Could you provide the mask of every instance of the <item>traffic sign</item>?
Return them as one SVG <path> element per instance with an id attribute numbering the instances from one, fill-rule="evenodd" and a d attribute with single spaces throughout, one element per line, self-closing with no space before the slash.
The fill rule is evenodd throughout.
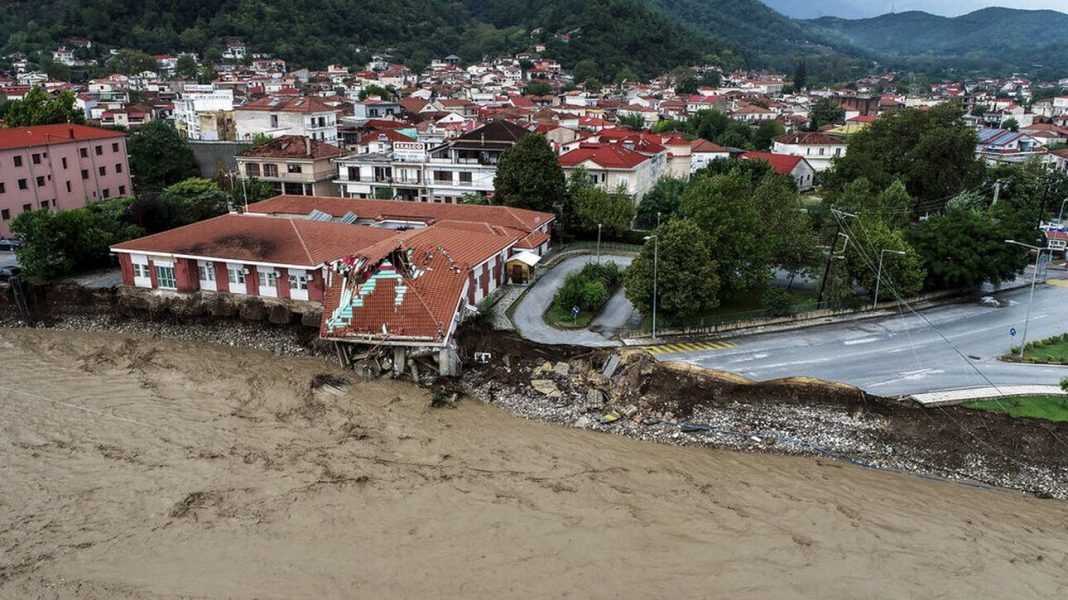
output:
<path id="1" fill-rule="evenodd" d="M 1009 329 L 1010 336 L 1016 336 L 1017 332 L 1015 328 L 1013 327 Z"/>

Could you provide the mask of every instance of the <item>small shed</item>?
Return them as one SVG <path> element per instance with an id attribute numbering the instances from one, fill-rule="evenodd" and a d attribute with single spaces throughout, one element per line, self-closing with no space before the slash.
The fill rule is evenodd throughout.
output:
<path id="1" fill-rule="evenodd" d="M 540 262 L 541 256 L 529 251 L 523 251 L 511 256 L 506 262 L 508 278 L 512 284 L 524 284 L 528 282 L 533 278 L 535 266 Z"/>

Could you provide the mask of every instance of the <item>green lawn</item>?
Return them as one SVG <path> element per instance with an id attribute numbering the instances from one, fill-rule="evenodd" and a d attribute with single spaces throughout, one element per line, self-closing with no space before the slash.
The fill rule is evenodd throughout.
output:
<path id="1" fill-rule="evenodd" d="M 983 400 L 968 402 L 962 405 L 966 408 L 999 412 L 1004 412 L 1014 417 L 1025 417 L 1041 419 L 1052 421 L 1068 421 L 1068 396 L 1026 396 L 1028 397 L 1010 398 L 995 400 Z"/>
<path id="2" fill-rule="evenodd" d="M 549 324 L 555 327 L 569 329 L 573 328 L 579 329 L 588 327 L 591 321 L 596 317 L 597 313 L 589 312 L 581 312 L 576 319 L 572 319 L 571 311 L 563 309 L 553 303 L 544 315 L 544 320 Z"/>
<path id="3" fill-rule="evenodd" d="M 1027 344 L 1024 351 L 1024 359 L 1030 362 L 1060 364 L 1068 364 L 1068 333 Z M 1019 360 L 1019 349 L 1014 347 L 1013 352 L 1002 358 L 1008 360 Z"/>

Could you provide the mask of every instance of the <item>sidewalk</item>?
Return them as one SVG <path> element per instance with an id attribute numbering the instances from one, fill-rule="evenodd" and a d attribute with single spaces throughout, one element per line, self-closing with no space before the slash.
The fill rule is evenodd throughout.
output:
<path id="1" fill-rule="evenodd" d="M 1059 386 L 1047 385 L 1016 385 L 1014 386 L 983 387 L 914 394 L 907 397 L 926 408 L 932 407 L 958 405 L 968 401 L 1001 398 L 1008 398 L 1024 396 L 1049 395 L 1068 395 Z"/>

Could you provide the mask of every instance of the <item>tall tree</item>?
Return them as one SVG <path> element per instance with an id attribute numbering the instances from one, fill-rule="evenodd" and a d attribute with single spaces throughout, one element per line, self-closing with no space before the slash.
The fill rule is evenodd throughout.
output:
<path id="1" fill-rule="evenodd" d="M 822 98 L 813 104 L 810 110 L 809 116 L 811 129 L 816 130 L 821 126 L 840 122 L 844 119 L 845 113 L 844 109 L 838 104 L 829 98 Z"/>
<path id="2" fill-rule="evenodd" d="M 657 308 L 660 314 L 683 318 L 693 315 L 702 309 L 716 307 L 719 302 L 719 278 L 717 274 L 717 266 L 707 253 L 695 249 L 694 240 L 702 238 L 702 231 L 698 224 L 688 219 L 675 219 L 661 226 L 655 233 L 656 238 L 647 240 L 641 251 L 624 272 L 625 296 L 644 315 L 651 314 L 653 298 L 654 264 L 655 259 Z"/>
<path id="3" fill-rule="evenodd" d="M 5 108 L 4 121 L 8 126 L 13 127 L 65 123 L 85 124 L 84 112 L 80 109 L 74 107 L 75 98 L 74 93 L 68 90 L 51 97 L 43 88 L 34 87 L 20 100 L 10 101 Z"/>
<path id="4" fill-rule="evenodd" d="M 634 216 L 634 203 L 625 193 L 611 194 L 597 187 L 588 187 L 578 192 L 574 199 L 574 208 L 578 225 L 581 229 L 591 233 L 597 231 L 600 224 L 603 234 L 614 237 L 618 236 L 628 229 Z"/>
<path id="5" fill-rule="evenodd" d="M 876 284 L 880 274 L 879 263 L 882 257 L 881 279 L 879 286 L 879 300 L 891 300 L 897 295 L 906 298 L 916 294 L 923 286 L 926 274 L 921 255 L 906 241 L 903 230 L 893 229 L 877 217 L 869 216 L 860 216 L 851 223 L 849 242 L 845 250 L 846 269 L 850 276 L 874 298 Z"/>
<path id="6" fill-rule="evenodd" d="M 140 192 L 158 192 L 170 185 L 197 175 L 198 171 L 192 151 L 176 129 L 165 120 L 153 120 L 137 129 L 131 136 L 128 143 L 129 159 L 134 186 Z"/>
<path id="7" fill-rule="evenodd" d="M 774 120 L 765 120 L 758 125 L 753 132 L 751 139 L 752 148 L 756 150 L 767 150 L 771 148 L 773 138 L 786 133 L 782 124 Z"/>
<path id="8" fill-rule="evenodd" d="M 807 67 L 805 59 L 803 57 L 797 61 L 793 79 L 793 87 L 796 92 L 799 92 L 807 88 Z"/>
<path id="9" fill-rule="evenodd" d="M 160 200 L 164 203 L 172 207 L 178 220 L 177 225 L 182 225 L 199 221 L 225 213 L 230 196 L 220 189 L 214 181 L 200 178 L 189 178 L 166 187 L 161 191 Z"/>
<path id="10" fill-rule="evenodd" d="M 565 176 L 558 162 L 556 154 L 542 135 L 530 134 L 522 137 L 515 145 L 503 152 L 497 166 L 494 182 L 495 195 L 499 203 L 515 207 L 551 212 L 557 211 L 557 206 L 563 204 L 566 190 Z"/>
<path id="11" fill-rule="evenodd" d="M 653 186 L 642 198 L 637 211 L 638 220 L 642 226 L 652 228 L 656 226 L 658 219 L 662 223 L 671 219 L 679 208 L 682 195 L 688 184 L 687 180 L 670 176 L 661 178 Z"/>
<path id="12" fill-rule="evenodd" d="M 195 59 L 190 54 L 182 54 L 177 60 L 175 70 L 176 75 L 189 79 L 196 79 L 198 75 L 198 70 L 199 68 Z"/>

